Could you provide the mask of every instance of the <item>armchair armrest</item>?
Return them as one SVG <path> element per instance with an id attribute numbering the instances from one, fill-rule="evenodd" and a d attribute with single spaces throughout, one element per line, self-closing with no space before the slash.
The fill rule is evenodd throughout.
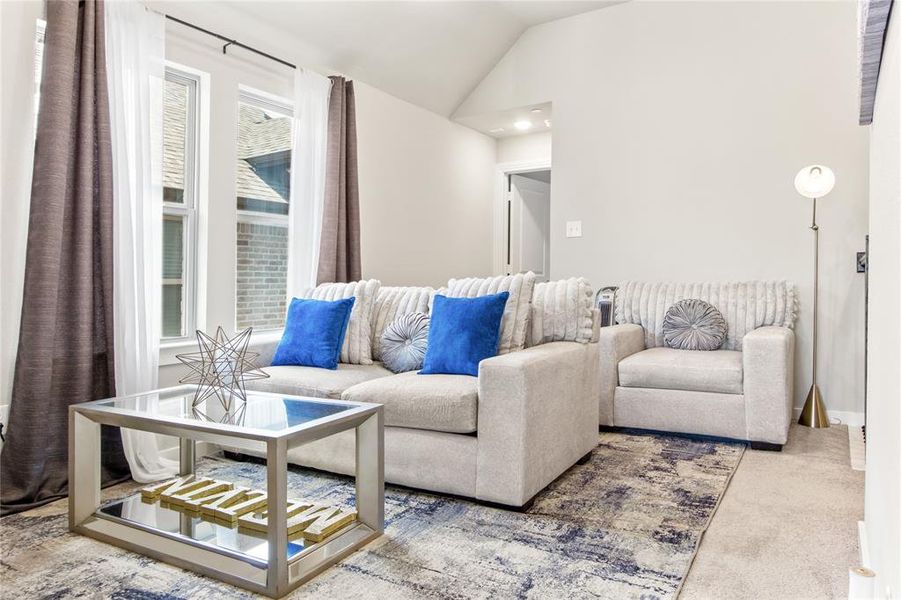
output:
<path id="1" fill-rule="evenodd" d="M 639 324 L 624 324 L 600 328 L 599 332 L 600 374 L 599 425 L 614 425 L 613 418 L 613 407 L 615 390 L 618 384 L 618 365 L 620 361 L 629 356 L 645 349 L 645 339 L 644 330 Z"/>
<path id="2" fill-rule="evenodd" d="M 478 387 L 478 446 L 476 498 L 512 506 L 521 506 L 597 445 L 598 375 L 598 345 L 569 342 L 554 342 L 487 359 L 480 363 Z"/>
<path id="3" fill-rule="evenodd" d="M 786 443 L 792 413 L 793 395 L 794 332 L 786 327 L 766 326 L 754 330 L 743 337 L 743 351 L 744 393 L 748 440 L 778 444 Z"/>

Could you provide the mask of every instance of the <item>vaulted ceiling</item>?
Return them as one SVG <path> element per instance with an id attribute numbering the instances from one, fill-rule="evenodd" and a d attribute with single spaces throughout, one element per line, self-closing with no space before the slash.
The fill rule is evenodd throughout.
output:
<path id="1" fill-rule="evenodd" d="M 241 41 L 264 26 L 274 48 L 284 48 L 293 42 L 315 50 L 316 66 L 328 67 L 439 114 L 449 116 L 509 49 L 526 29 L 534 25 L 602 8 L 624 0 L 416 1 L 316 1 L 228 0 L 215 3 L 197 3 L 192 8 L 203 8 L 210 21 L 220 20 L 219 8 L 226 8 L 240 20 L 225 33 Z M 170 1 L 151 2 L 164 10 L 189 3 Z"/>

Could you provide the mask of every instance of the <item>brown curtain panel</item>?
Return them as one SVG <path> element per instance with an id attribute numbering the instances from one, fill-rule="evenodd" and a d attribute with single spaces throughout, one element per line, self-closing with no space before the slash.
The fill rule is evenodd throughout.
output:
<path id="1" fill-rule="evenodd" d="M 317 283 L 358 281 L 361 277 L 359 197 L 357 169 L 357 149 L 355 119 L 355 107 L 353 82 L 337 76 L 331 76 L 332 85 L 329 102 L 325 193 Z"/>
<path id="2" fill-rule="evenodd" d="M 112 236 L 112 160 L 104 40 L 102 1 L 57 0 L 47 3 L 47 21 L 40 106 L 34 162 L 21 325 L 7 435 L 0 460 L 0 511 L 5 515 L 39 505 L 67 495 L 68 405 L 115 395 L 112 336 L 112 287 L 113 259 Z M 129 477 L 118 430 L 104 427 L 102 442 L 102 476 L 107 484 Z"/>

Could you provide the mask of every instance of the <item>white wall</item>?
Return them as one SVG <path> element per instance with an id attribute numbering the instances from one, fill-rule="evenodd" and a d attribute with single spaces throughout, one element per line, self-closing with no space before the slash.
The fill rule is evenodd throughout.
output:
<path id="1" fill-rule="evenodd" d="M 854 252 L 863 249 L 867 223 L 867 130 L 857 126 L 856 5 L 852 2 L 673 2 L 629 2 L 529 29 L 455 114 L 461 118 L 546 101 L 553 102 L 552 265 L 553 276 L 585 275 L 598 287 L 627 279 L 690 281 L 783 278 L 797 282 L 801 296 L 795 403 L 801 405 L 810 383 L 809 371 L 812 293 L 812 234 L 808 229 L 811 206 L 793 190 L 793 179 L 800 167 L 817 162 L 832 166 L 839 183 L 821 205 L 821 389 L 832 411 L 861 411 L 863 379 L 863 278 L 854 271 Z M 564 238 L 564 221 L 583 220 L 583 238 Z"/>
<path id="2" fill-rule="evenodd" d="M 865 517 L 871 566 L 876 572 L 877 598 L 900 597 L 901 593 L 901 493 L 899 486 L 901 475 L 901 413 L 898 406 L 901 395 L 901 291 L 898 286 L 901 279 L 901 15 L 895 9 L 890 20 L 877 90 L 874 118 L 870 130 L 870 294 L 869 329 Z"/>
<path id="3" fill-rule="evenodd" d="M 530 134 L 510 137 L 499 139 L 497 143 L 497 159 L 498 163 L 539 160 L 547 160 L 552 158 L 552 132 L 541 132 Z"/>
<path id="4" fill-rule="evenodd" d="M 6 423 L 6 409 L 10 401 L 16 352 L 17 351 L 22 295 L 34 144 L 34 67 L 33 56 L 37 18 L 43 18 L 44 9 L 42 1 L 0 1 L 0 64 L 3 68 L 0 83 L 0 224 L 0 322 L 0 418 Z"/>
<path id="5" fill-rule="evenodd" d="M 365 84 L 355 81 L 360 191 L 363 277 L 380 279 L 385 285 L 444 285 L 451 277 L 488 275 L 491 269 L 491 210 L 496 144 L 494 139 L 400 100 Z"/>

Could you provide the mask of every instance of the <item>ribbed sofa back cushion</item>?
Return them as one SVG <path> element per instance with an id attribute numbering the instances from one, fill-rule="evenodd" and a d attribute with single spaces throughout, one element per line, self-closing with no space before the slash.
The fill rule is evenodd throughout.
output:
<path id="1" fill-rule="evenodd" d="M 380 351 L 380 341 L 385 329 L 400 316 L 412 313 L 428 313 L 430 298 L 434 291 L 432 287 L 381 287 L 376 296 L 371 321 L 372 356 L 373 360 L 381 360 Z"/>
<path id="2" fill-rule="evenodd" d="M 460 297 L 471 298 L 505 292 L 509 292 L 500 328 L 500 341 L 498 354 L 504 354 L 513 351 L 522 350 L 525 346 L 535 279 L 535 274 L 531 272 L 512 275 L 482 278 L 451 279 L 441 292 L 448 297 Z"/>
<path id="3" fill-rule="evenodd" d="M 340 356 L 339 362 L 348 364 L 371 365 L 372 361 L 371 319 L 373 310 L 373 305 L 381 285 L 377 279 L 363 281 L 344 283 L 323 283 L 313 289 L 308 290 L 303 294 L 302 298 L 331 301 L 348 298 L 355 297 L 355 302 L 352 310 Z"/>
<path id="4" fill-rule="evenodd" d="M 571 278 L 562 280 L 537 283 L 534 288 L 532 301 L 529 343 L 532 346 L 555 341 L 573 341 L 583 343 L 590 343 L 593 333 L 593 293 L 590 283 L 584 278 Z"/>
<path id="5" fill-rule="evenodd" d="M 648 348 L 665 346 L 663 334 L 663 324 L 666 312 L 677 301 L 691 298 L 703 300 L 716 307 L 723 315 L 728 325 L 727 337 L 721 349 L 741 351 L 743 336 L 756 328 L 773 325 L 793 328 L 797 313 L 798 301 L 794 284 L 784 281 L 764 281 L 705 283 L 653 283 L 628 281 L 622 284 L 616 292 L 615 308 L 616 322 L 642 325 L 645 331 L 645 343 Z"/>

